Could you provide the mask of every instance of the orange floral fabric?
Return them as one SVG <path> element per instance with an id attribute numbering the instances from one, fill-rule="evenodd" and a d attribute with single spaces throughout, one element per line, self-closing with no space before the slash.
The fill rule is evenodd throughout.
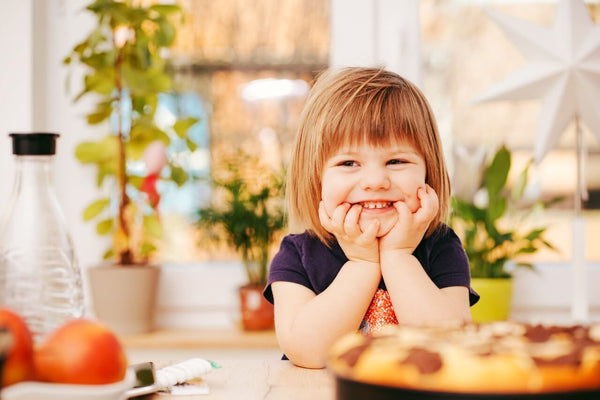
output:
<path id="1" fill-rule="evenodd" d="M 384 326 L 392 324 L 399 324 L 395 314 L 388 291 L 382 289 L 378 289 L 375 294 L 367 310 L 364 318 L 361 324 L 360 331 L 365 334 L 370 334 L 379 331 Z"/>

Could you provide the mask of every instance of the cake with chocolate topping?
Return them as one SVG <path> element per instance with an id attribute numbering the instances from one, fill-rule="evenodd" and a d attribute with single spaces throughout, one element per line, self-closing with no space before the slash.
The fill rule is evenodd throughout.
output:
<path id="1" fill-rule="evenodd" d="M 528 324 L 513 322 L 495 322 L 484 324 L 472 324 L 449 327 L 426 328 L 390 326 L 376 334 L 365 336 L 358 333 L 344 336 L 332 348 L 328 366 L 338 378 L 379 386 L 448 393 L 509 394 L 548 393 L 583 391 L 593 391 L 600 396 L 600 325 L 553 326 Z"/>

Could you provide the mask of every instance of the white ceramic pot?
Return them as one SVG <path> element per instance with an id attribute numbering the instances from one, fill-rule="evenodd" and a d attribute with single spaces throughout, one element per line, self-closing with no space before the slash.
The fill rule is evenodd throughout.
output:
<path id="1" fill-rule="evenodd" d="M 129 334 L 146 333 L 152 331 L 154 327 L 160 272 L 160 267 L 151 265 L 124 266 L 120 265 L 103 265 L 89 268 L 88 273 L 95 317 L 118 334 Z"/>

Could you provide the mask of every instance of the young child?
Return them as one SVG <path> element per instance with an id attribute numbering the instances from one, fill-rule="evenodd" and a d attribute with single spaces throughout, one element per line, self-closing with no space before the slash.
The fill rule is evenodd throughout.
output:
<path id="1" fill-rule="evenodd" d="M 286 235 L 271 264 L 265 297 L 274 304 L 277 339 L 285 355 L 296 365 L 312 368 L 323 368 L 330 345 L 343 334 L 353 331 L 372 332 L 389 323 L 425 325 L 470 321 L 470 305 L 478 301 L 478 295 L 471 290 L 468 260 L 459 239 L 451 229 L 443 223 L 449 211 L 450 185 L 435 120 L 427 101 L 417 87 L 394 73 L 374 68 L 349 68 L 337 71 L 327 71 L 318 78 L 305 105 L 289 169 L 288 190 L 288 207 L 290 227 L 303 233 Z"/>

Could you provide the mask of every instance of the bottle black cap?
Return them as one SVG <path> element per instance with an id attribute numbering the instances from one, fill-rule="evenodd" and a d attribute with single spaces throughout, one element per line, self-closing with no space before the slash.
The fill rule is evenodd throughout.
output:
<path id="1" fill-rule="evenodd" d="M 55 144 L 56 140 L 60 135 L 56 133 L 44 132 L 36 132 L 32 133 L 10 133 L 9 136 L 11 136 L 13 140 L 13 155 L 54 155 L 56 148 Z"/>

